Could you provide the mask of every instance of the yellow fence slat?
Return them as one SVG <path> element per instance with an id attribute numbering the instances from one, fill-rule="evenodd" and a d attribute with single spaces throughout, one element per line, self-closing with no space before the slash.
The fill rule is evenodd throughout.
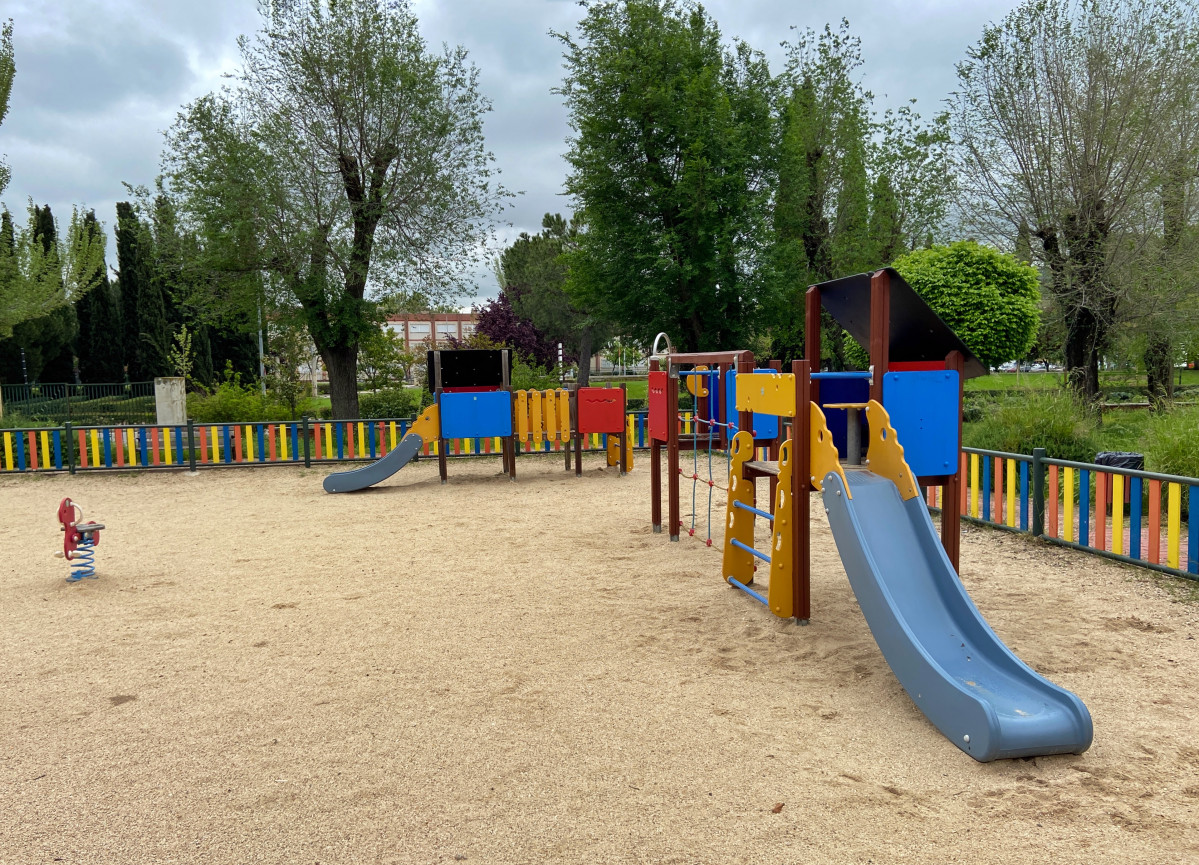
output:
<path id="1" fill-rule="evenodd" d="M 1016 527 L 1016 512 L 1017 492 L 1016 471 L 1017 461 L 1010 458 L 1007 462 L 1006 501 L 1007 499 L 1007 526 Z"/>
<path id="2" fill-rule="evenodd" d="M 1063 539 L 1070 542 L 1074 542 L 1074 469 L 1063 466 Z"/>
<path id="3" fill-rule="evenodd" d="M 12 434 L 8 432 L 3 433 L 4 444 L 5 470 L 12 471 L 14 466 L 13 453 Z"/>
<path id="4" fill-rule="evenodd" d="M 972 481 L 971 486 L 970 514 L 973 518 L 979 518 L 980 491 L 981 483 L 979 454 L 972 453 L 970 456 L 970 473 Z"/>
<path id="5" fill-rule="evenodd" d="M 1168 483 L 1168 533 L 1167 537 L 1168 551 L 1168 557 L 1167 564 L 1176 570 L 1179 566 L 1179 546 L 1181 515 L 1181 485 L 1177 483 Z"/>
<path id="6" fill-rule="evenodd" d="M 1125 479 L 1123 475 L 1118 473 L 1112 473 L 1113 484 L 1112 491 L 1112 553 L 1124 555 L 1124 543 L 1123 539 L 1124 527 L 1124 485 Z"/>

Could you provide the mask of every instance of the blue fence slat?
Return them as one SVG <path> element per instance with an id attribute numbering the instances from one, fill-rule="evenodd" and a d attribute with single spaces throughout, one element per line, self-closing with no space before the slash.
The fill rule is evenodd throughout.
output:
<path id="1" fill-rule="evenodd" d="M 1199 515 L 1199 486 L 1191 485 L 1188 489 L 1189 510 L 1188 519 L 1188 560 L 1186 570 L 1192 573 L 1199 573 L 1199 518 L 1195 515 Z"/>
<path id="2" fill-rule="evenodd" d="M 183 465 L 188 462 L 184 454 L 184 436 L 182 427 L 176 427 L 174 431 L 175 435 L 175 461 L 177 465 Z"/>
<path id="3" fill-rule="evenodd" d="M 1020 488 L 1020 530 L 1027 531 L 1029 527 L 1029 464 L 1022 461 L 1019 464 Z"/>
<path id="4" fill-rule="evenodd" d="M 1129 547 L 1128 554 L 1131 558 L 1140 559 L 1141 555 L 1142 500 L 1143 479 L 1137 477 L 1131 477 L 1129 490 L 1130 504 L 1129 527 Z"/>
<path id="5" fill-rule="evenodd" d="M 991 473 L 992 459 L 988 456 L 981 457 L 982 467 L 982 517 L 986 521 L 991 521 Z"/>
<path id="6" fill-rule="evenodd" d="M 147 432 L 146 428 L 143 427 L 139 430 L 138 439 L 140 450 L 140 464 L 143 466 L 147 465 L 152 461 L 150 457 L 148 445 Z"/>
<path id="7" fill-rule="evenodd" d="M 369 452 L 371 459 L 376 459 L 377 447 L 376 441 L 378 433 L 378 429 L 376 423 L 372 421 L 366 424 L 369 448 Z"/>
<path id="8" fill-rule="evenodd" d="M 294 423 L 287 425 L 287 434 L 290 438 L 290 451 L 291 461 L 296 461 L 300 459 L 298 440 L 298 425 Z"/>
<path id="9" fill-rule="evenodd" d="M 1079 523 L 1078 542 L 1085 546 L 1091 546 L 1089 529 L 1090 525 L 1090 470 L 1079 470 L 1078 503 Z"/>
<path id="10" fill-rule="evenodd" d="M 337 457 L 339 460 L 344 459 L 344 432 L 342 423 L 334 424 L 336 432 L 336 437 Z"/>
<path id="11" fill-rule="evenodd" d="M 266 429 L 265 431 L 266 424 L 259 424 L 255 425 L 256 442 L 256 449 L 258 462 L 266 462 L 268 457 L 265 439 Z"/>
<path id="12" fill-rule="evenodd" d="M 25 435 L 20 431 L 14 431 L 14 437 L 17 443 L 18 471 L 26 471 L 26 456 Z"/>
<path id="13" fill-rule="evenodd" d="M 102 430 L 104 445 L 104 450 L 105 468 L 112 468 L 113 455 L 112 450 L 113 442 L 110 434 L 111 430 L 106 428 Z"/>
<path id="14" fill-rule="evenodd" d="M 62 449 L 62 432 L 59 430 L 54 430 L 52 433 L 55 467 L 60 470 L 63 468 Z"/>

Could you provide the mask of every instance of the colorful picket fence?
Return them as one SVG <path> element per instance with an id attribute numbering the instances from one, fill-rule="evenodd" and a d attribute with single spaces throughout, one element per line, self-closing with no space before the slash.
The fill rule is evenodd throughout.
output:
<path id="1" fill-rule="evenodd" d="M 1102 555 L 1117 560 L 1194 579 L 1199 577 L 1199 520 L 1190 519 L 1190 514 L 1199 513 L 1199 479 L 1050 458 L 1039 449 L 1032 456 L 964 447 L 960 469 L 962 476 L 960 513 L 968 520 L 1009 530 L 1029 533 L 1052 543 Z M 929 506 L 942 507 L 936 487 L 927 492 Z"/>
<path id="2" fill-rule="evenodd" d="M 184 468 L 286 464 L 321 464 L 379 459 L 399 444 L 413 418 L 378 420 L 264 422 L 243 424 L 190 424 L 178 426 L 139 425 L 102 427 L 55 427 L 0 431 L 0 473 L 129 469 Z M 448 439 L 447 456 L 474 456 L 502 452 L 497 438 Z M 630 413 L 637 447 L 646 447 L 648 433 L 646 413 Z M 593 434 L 584 443 L 585 450 L 606 451 L 606 435 Z M 561 450 L 561 441 L 543 441 L 537 450 L 549 452 Z M 438 442 L 432 442 L 423 448 L 424 455 L 438 455 Z M 525 454 L 534 449 L 526 444 L 521 449 Z"/>

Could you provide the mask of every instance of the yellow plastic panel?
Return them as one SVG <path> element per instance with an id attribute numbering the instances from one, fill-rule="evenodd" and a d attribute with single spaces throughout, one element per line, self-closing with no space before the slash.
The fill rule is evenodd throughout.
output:
<path id="1" fill-rule="evenodd" d="M 635 420 L 633 415 L 626 415 L 626 432 L 625 436 L 626 446 L 626 471 L 632 471 L 634 464 L 634 444 L 636 440 L 636 433 Z"/>
<path id="2" fill-rule="evenodd" d="M 689 393 L 695 396 L 704 397 L 708 396 L 709 392 L 707 385 L 707 377 L 701 376 L 688 375 L 684 376 L 686 387 Z M 693 372 L 701 372 L 710 370 L 707 365 L 698 365 L 693 368 Z"/>
<path id="3" fill-rule="evenodd" d="M 755 502 L 753 482 L 743 479 L 743 465 L 753 459 L 754 452 L 752 434 L 746 431 L 736 433 L 733 441 L 726 512 L 726 528 L 723 552 L 722 572 L 725 579 L 730 581 L 735 580 L 743 585 L 750 585 L 753 581 L 754 555 L 733 545 L 733 539 L 752 547 L 754 543 L 754 514 L 734 506 L 734 501 L 753 507 Z"/>
<path id="4" fill-rule="evenodd" d="M 547 440 L 553 441 L 557 438 L 558 430 L 558 390 L 545 390 L 544 395 L 543 425 Z"/>
<path id="5" fill-rule="evenodd" d="M 607 465 L 610 467 L 618 466 L 620 461 L 619 456 L 619 448 L 618 437 L 614 434 L 607 435 L 607 451 L 606 449 Z"/>
<path id="6" fill-rule="evenodd" d="M 413 423 L 409 429 L 407 435 L 416 435 L 425 443 L 435 443 L 439 436 L 440 429 L 438 407 L 431 404 Z"/>
<path id="7" fill-rule="evenodd" d="M 534 449 L 539 450 L 543 447 L 544 437 L 544 431 L 543 408 L 544 404 L 543 393 L 539 391 L 530 391 L 528 395 L 529 415 L 528 423 L 532 434 Z"/>
<path id="8" fill-rule="evenodd" d="M 818 491 L 822 489 L 823 480 L 829 472 L 836 472 L 841 478 L 847 498 L 853 498 L 848 483 L 840 464 L 838 452 L 830 431 L 827 426 L 827 420 L 820 406 L 813 402 L 810 406 L 810 481 L 814 490 Z"/>
<path id="9" fill-rule="evenodd" d="M 529 405 L 528 392 L 524 390 L 517 390 L 515 393 L 516 405 L 517 439 L 522 442 L 527 441 L 529 437 Z"/>
<path id="10" fill-rule="evenodd" d="M 912 471 L 904 459 L 902 446 L 899 442 L 896 430 L 891 426 L 888 414 L 880 403 L 875 400 L 870 400 L 866 409 L 869 428 L 870 442 L 867 455 L 869 467 L 871 471 L 892 481 L 898 488 L 901 498 L 906 501 L 919 495 L 919 489 Z"/>
<path id="11" fill-rule="evenodd" d="M 558 427 L 560 431 L 560 439 L 564 442 L 570 439 L 571 428 L 570 405 L 569 391 L 562 389 L 558 389 L 558 408 L 559 414 Z"/>
<path id="12" fill-rule="evenodd" d="M 774 375 L 752 373 L 736 375 L 736 407 L 738 411 L 750 411 L 766 414 L 787 417 L 794 417 L 796 413 L 795 380 L 793 373 Z"/>
<path id="13" fill-rule="evenodd" d="M 792 528 L 792 474 L 793 440 L 786 440 L 780 449 L 779 470 L 774 512 L 775 516 L 772 533 L 770 576 L 767 599 L 771 612 L 782 619 L 794 616 Z"/>

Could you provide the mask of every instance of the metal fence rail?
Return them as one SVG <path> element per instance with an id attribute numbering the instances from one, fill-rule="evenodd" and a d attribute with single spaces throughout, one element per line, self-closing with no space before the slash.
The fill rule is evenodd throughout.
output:
<path id="1" fill-rule="evenodd" d="M 1050 458 L 1043 449 L 1035 449 L 1032 456 L 964 447 L 960 467 L 964 479 L 959 507 L 964 519 L 1006 530 L 1029 533 L 1051 543 L 1191 579 L 1199 579 L 1199 520 L 1190 520 L 1191 513 L 1199 513 L 1199 479 Z M 934 488 L 928 491 L 929 506 L 943 506 Z"/>
<path id="2" fill-rule="evenodd" d="M 408 431 L 414 418 L 323 421 L 305 418 L 298 421 L 239 423 L 195 423 L 173 426 L 151 424 L 106 426 L 72 424 L 0 431 L 0 474 L 12 473 L 136 469 L 189 469 L 290 464 L 314 465 L 379 459 L 395 447 Z M 491 438 L 447 439 L 448 457 L 459 457 L 500 454 L 500 440 Z M 634 426 L 634 447 L 645 448 L 648 434 L 646 412 L 628 414 Z M 521 452 L 561 452 L 562 442 L 547 440 L 520 446 Z M 606 451 L 607 435 L 591 434 L 585 440 L 585 451 Z M 437 456 L 438 442 L 429 443 L 422 450 L 423 455 Z"/>
<path id="3" fill-rule="evenodd" d="M 0 385 L 0 402 L 6 416 L 18 416 L 43 425 L 68 423 L 104 425 L 125 424 L 149 424 L 155 421 L 154 381 L 132 383 L 94 384 L 45 383 L 28 385 Z"/>

